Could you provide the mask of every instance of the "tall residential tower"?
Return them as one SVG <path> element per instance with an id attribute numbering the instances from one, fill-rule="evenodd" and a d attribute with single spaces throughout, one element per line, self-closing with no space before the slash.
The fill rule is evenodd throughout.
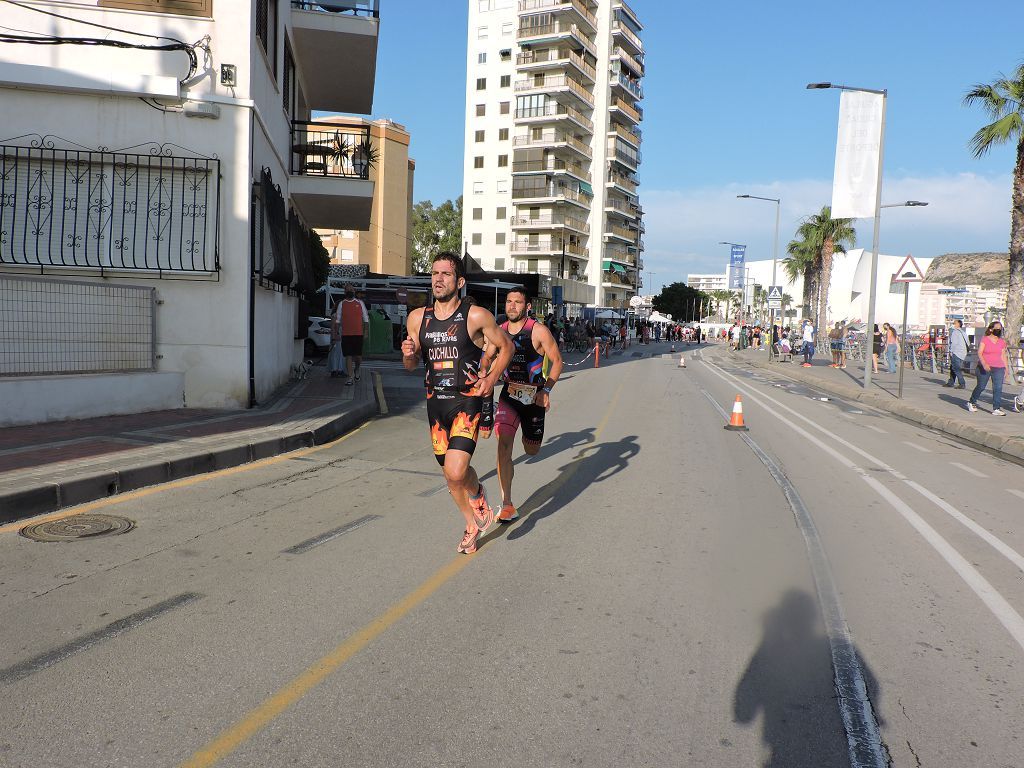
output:
<path id="1" fill-rule="evenodd" d="M 594 304 L 624 308 L 641 286 L 643 227 L 637 176 L 640 159 L 644 51 L 640 35 L 643 26 L 624 0 L 470 0 L 468 45 L 463 234 L 469 253 L 488 270 L 536 273 L 593 285 Z"/>

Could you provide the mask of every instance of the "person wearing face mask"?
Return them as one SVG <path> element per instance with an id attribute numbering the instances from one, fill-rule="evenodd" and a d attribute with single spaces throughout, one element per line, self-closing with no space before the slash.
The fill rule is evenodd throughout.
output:
<path id="1" fill-rule="evenodd" d="M 1001 409 L 1003 383 L 1006 371 L 1016 380 L 1015 373 L 1009 364 L 1006 341 L 1002 338 L 1003 328 L 999 321 L 993 321 L 987 327 L 985 335 L 979 345 L 978 350 L 977 383 L 967 403 L 967 409 L 971 412 L 976 412 L 978 399 L 985 390 L 990 378 L 993 385 L 993 405 L 992 416 L 1004 416 L 1005 412 Z"/>

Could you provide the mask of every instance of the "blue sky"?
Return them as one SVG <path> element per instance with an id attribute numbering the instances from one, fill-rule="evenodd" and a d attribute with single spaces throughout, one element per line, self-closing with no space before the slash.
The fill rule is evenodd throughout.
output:
<path id="1" fill-rule="evenodd" d="M 782 198 L 781 249 L 802 218 L 830 202 L 839 91 L 806 91 L 807 82 L 824 81 L 889 90 L 882 202 L 926 200 L 928 207 L 883 211 L 881 251 L 930 257 L 952 251 L 1006 250 L 1009 233 L 1010 181 L 1015 149 L 1007 145 L 976 161 L 966 144 L 986 117 L 980 109 L 960 106 L 963 94 L 972 85 L 1012 71 L 1024 58 L 1024 4 L 1010 1 L 988 12 L 965 0 L 863 0 L 856 12 L 835 4 L 755 1 L 629 0 L 644 24 L 647 65 L 641 200 L 647 213 L 646 264 L 655 287 L 701 272 L 722 272 L 729 255 L 720 240 L 748 243 L 748 259 L 771 258 L 774 205 L 735 198 L 743 193 Z M 412 135 L 411 155 L 417 160 L 414 199 L 441 201 L 461 194 L 467 0 L 425 3 L 414 0 L 383 0 L 374 113 L 407 125 Z M 859 245 L 870 245 L 871 221 L 858 222 Z"/>

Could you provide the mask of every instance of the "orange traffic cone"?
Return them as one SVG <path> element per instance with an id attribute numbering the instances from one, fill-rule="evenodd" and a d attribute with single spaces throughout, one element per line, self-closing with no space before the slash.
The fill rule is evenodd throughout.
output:
<path id="1" fill-rule="evenodd" d="M 737 395 L 734 404 L 729 424 L 724 427 L 726 430 L 737 431 L 748 431 L 748 429 L 744 424 L 741 395 Z"/>
<path id="2" fill-rule="evenodd" d="M 679 369 L 680 368 L 686 368 L 685 357 L 682 353 L 678 364 Z"/>

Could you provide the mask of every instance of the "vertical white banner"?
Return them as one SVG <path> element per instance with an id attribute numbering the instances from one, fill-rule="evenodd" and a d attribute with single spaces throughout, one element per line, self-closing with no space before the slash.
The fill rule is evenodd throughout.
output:
<path id="1" fill-rule="evenodd" d="M 841 95 L 832 200 L 832 218 L 873 218 L 875 214 L 876 195 L 879 173 L 884 96 L 880 94 L 844 90 Z"/>

